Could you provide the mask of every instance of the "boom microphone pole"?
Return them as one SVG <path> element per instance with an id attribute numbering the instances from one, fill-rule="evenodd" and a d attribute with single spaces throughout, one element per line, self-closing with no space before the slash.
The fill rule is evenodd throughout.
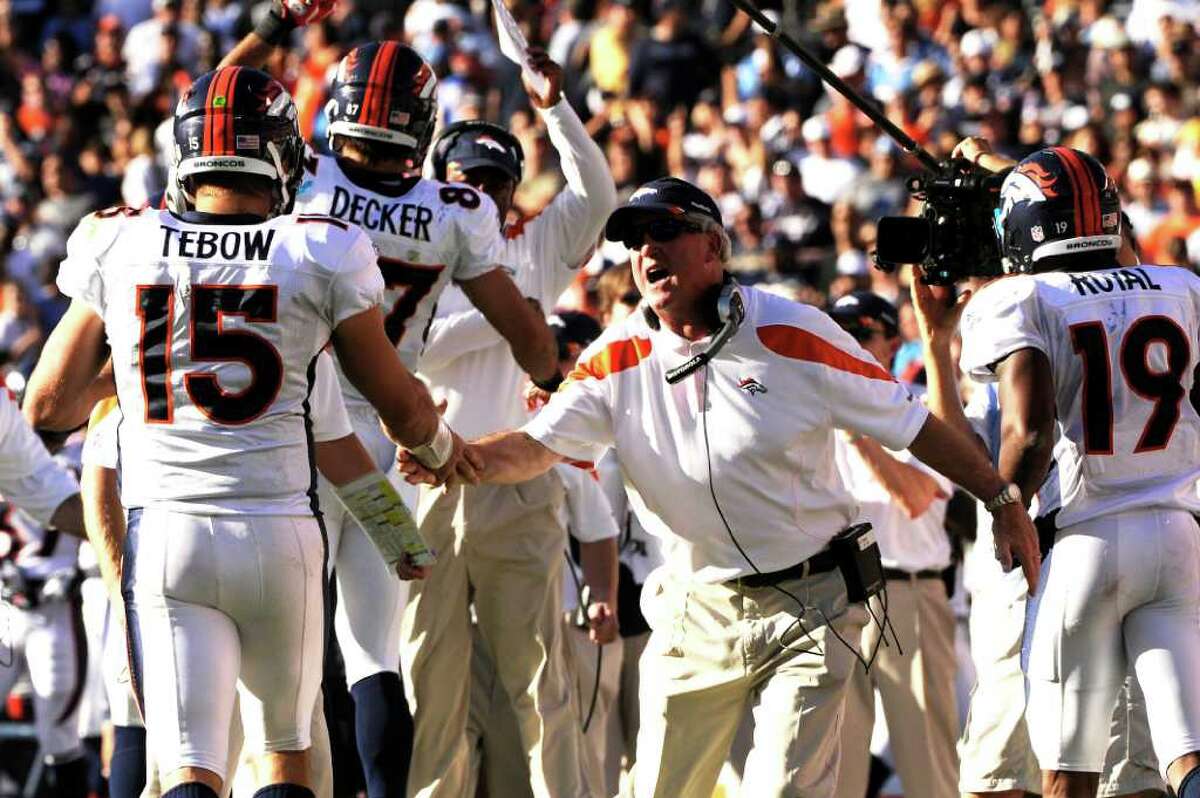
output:
<path id="1" fill-rule="evenodd" d="M 798 57 L 824 81 L 845 97 L 857 108 L 880 127 L 907 152 L 916 157 L 928 170 L 936 172 L 941 168 L 939 162 L 901 129 L 863 98 L 858 92 L 830 70 L 816 57 L 757 8 L 751 0 L 731 0 L 735 5 L 744 12 L 773 39 L 779 42 Z"/>

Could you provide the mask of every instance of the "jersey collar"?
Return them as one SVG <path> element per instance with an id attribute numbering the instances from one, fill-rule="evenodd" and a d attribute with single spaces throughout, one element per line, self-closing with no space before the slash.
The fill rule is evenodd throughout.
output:
<path id="1" fill-rule="evenodd" d="M 381 195 L 394 198 L 402 196 L 412 190 L 422 178 L 418 175 L 400 176 L 385 176 L 380 173 L 365 169 L 343 158 L 335 158 L 337 166 L 350 182 L 357 186 Z"/>
<path id="2" fill-rule="evenodd" d="M 180 213 L 170 212 L 172 216 L 188 223 L 201 224 L 242 225 L 265 223 L 269 218 L 261 215 L 246 213 L 220 214 L 191 210 Z"/>

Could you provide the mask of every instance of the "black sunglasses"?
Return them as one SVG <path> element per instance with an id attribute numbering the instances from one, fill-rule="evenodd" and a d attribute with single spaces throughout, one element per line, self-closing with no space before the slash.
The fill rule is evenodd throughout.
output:
<path id="1" fill-rule="evenodd" d="M 668 243 L 684 233 L 690 233 L 701 232 L 703 228 L 690 222 L 666 218 L 668 219 L 656 219 L 643 224 L 634 225 L 629 228 L 622 242 L 628 249 L 637 249 L 641 247 L 647 234 L 654 241 L 660 243 Z"/>

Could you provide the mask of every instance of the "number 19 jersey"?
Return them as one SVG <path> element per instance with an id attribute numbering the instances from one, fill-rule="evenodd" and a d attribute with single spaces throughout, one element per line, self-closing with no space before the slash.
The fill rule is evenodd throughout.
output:
<path id="1" fill-rule="evenodd" d="M 91 306 L 104 320 L 123 418 L 118 434 L 123 505 L 206 514 L 302 515 L 311 513 L 309 492 L 315 489 L 315 473 L 310 456 L 309 396 L 314 377 L 316 357 L 340 322 L 380 304 L 383 288 L 371 242 L 359 228 L 326 218 L 283 216 L 269 220 L 191 213 L 178 217 L 166 211 L 120 209 L 90 215 L 71 236 L 57 282 L 64 294 Z"/>
<path id="2" fill-rule="evenodd" d="M 1056 524 L 1061 528 L 1107 514 L 1133 509 L 1161 507 L 1200 511 L 1200 385 L 1196 384 L 1200 350 L 1200 278 L 1182 268 L 1142 266 L 1085 272 L 1006 276 L 983 288 L 968 305 L 962 321 L 962 368 L 978 381 L 995 381 L 994 364 L 1019 349 L 1032 348 L 1044 352 L 1052 365 L 1060 438 L 1054 448 L 1063 505 Z"/>
<path id="3" fill-rule="evenodd" d="M 305 178 L 297 194 L 297 212 L 325 214 L 362 227 L 376 246 L 380 271 L 386 287 L 383 305 L 386 332 L 406 366 L 414 372 L 438 298 L 449 281 L 468 281 L 496 268 L 500 236 L 496 206 L 488 196 L 462 184 L 447 184 L 417 177 L 386 179 L 357 170 L 342 160 L 308 153 Z M 342 375 L 342 384 L 348 407 L 366 405 L 366 401 Z"/>

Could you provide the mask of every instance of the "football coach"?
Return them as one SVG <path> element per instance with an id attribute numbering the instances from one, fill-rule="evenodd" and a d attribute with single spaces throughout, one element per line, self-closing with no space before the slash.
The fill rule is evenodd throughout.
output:
<path id="1" fill-rule="evenodd" d="M 862 614 L 848 613 L 847 579 L 869 535 L 843 547 L 835 539 L 857 521 L 857 507 L 838 477 L 834 462 L 834 428 L 874 438 L 893 450 L 904 449 L 986 502 L 993 515 L 997 556 L 1008 570 L 1018 557 L 1033 592 L 1039 567 L 1036 534 L 1015 487 L 1006 483 L 968 439 L 933 416 L 823 311 L 734 283 L 724 268 L 731 247 L 714 200 L 689 182 L 668 177 L 645 183 L 606 222 L 606 236 L 629 247 L 634 279 L 644 299 L 639 310 L 595 340 L 547 406 L 521 430 L 492 434 L 473 445 L 484 462 L 483 481 L 508 483 L 528 480 L 562 461 L 593 462 L 614 447 L 638 520 L 663 541 L 666 564 L 652 574 L 642 592 L 643 611 L 653 632 L 641 661 L 641 719 L 634 781 L 637 798 L 710 795 L 747 703 L 753 714 L 755 739 L 745 770 L 744 795 L 830 797 L 838 765 L 838 719 L 850 670 L 856 666 Z M 411 459 L 400 464 L 413 482 L 426 476 Z"/>

